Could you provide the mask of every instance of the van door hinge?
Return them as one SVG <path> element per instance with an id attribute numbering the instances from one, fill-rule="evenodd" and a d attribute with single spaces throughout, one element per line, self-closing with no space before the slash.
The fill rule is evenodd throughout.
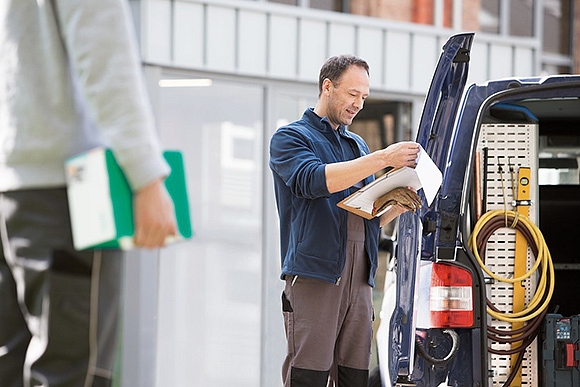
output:
<path id="1" fill-rule="evenodd" d="M 453 60 L 454 63 L 465 63 L 470 61 L 470 51 L 467 49 L 463 48 L 459 50 Z"/>
<path id="2" fill-rule="evenodd" d="M 455 241 L 457 232 L 457 223 L 458 215 L 451 213 L 442 213 L 441 217 L 440 232 L 440 241 L 450 243 Z"/>
<path id="3" fill-rule="evenodd" d="M 431 219 L 425 218 L 423 222 L 423 234 L 424 236 L 428 235 L 436 230 L 437 226 L 437 223 L 435 219 Z"/>

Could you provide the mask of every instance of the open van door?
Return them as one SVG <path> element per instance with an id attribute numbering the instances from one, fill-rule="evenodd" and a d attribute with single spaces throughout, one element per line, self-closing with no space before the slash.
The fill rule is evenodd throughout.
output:
<path id="1" fill-rule="evenodd" d="M 416 304 L 419 284 L 419 266 L 422 260 L 432 260 L 435 254 L 434 245 L 436 230 L 442 225 L 437 213 L 439 198 L 437 197 L 428 208 L 425 204 L 418 213 L 406 213 L 400 216 L 397 243 L 396 298 L 388 326 L 388 344 L 387 359 L 379 359 L 383 371 L 388 366 L 388 376 L 383 372 L 383 386 L 398 386 L 413 385 L 410 378 L 414 366 L 415 346 L 415 333 L 417 310 Z M 474 38 L 474 33 L 465 33 L 452 36 L 445 44 L 434 74 L 430 88 L 425 101 L 416 139 L 429 155 L 442 172 L 445 168 L 446 158 L 452 140 L 453 128 L 467 78 L 471 46 Z"/>

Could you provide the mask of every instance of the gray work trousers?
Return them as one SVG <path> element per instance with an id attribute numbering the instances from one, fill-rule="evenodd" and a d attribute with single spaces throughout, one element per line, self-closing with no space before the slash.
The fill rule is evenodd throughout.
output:
<path id="1" fill-rule="evenodd" d="M 0 386 L 5 387 L 85 387 L 110 386 L 116 346 L 123 260 L 121 251 L 75 251 L 72 245 L 71 229 L 65 188 L 56 189 L 26 190 L 0 193 Z"/>
<path id="2" fill-rule="evenodd" d="M 372 300 L 372 287 L 368 284 L 369 264 L 364 244 L 365 232 L 363 219 L 349 213 L 348 228 L 348 237 L 345 267 L 338 285 L 305 277 L 287 276 L 284 292 L 282 296 L 284 320 L 288 345 L 286 358 L 283 366 L 282 375 L 285 387 L 323 387 L 327 386 L 344 387 L 366 387 L 371 353 L 373 309 Z"/>

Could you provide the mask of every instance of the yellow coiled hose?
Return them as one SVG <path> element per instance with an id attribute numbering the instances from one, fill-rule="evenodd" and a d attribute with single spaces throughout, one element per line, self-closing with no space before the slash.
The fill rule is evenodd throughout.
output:
<path id="1" fill-rule="evenodd" d="M 516 355 L 516 359 L 509 374 L 507 379 L 502 386 L 506 387 L 511 385 L 521 366 L 526 348 L 532 343 L 539 331 L 553 293 L 555 277 L 552 259 L 542 234 L 535 224 L 527 217 L 516 212 L 505 209 L 501 210 L 488 211 L 478 220 L 470 237 L 468 243 L 482 269 L 491 277 L 500 282 L 515 283 L 525 280 L 538 270 L 539 265 L 541 265 L 541 275 L 534 295 L 525 309 L 514 313 L 500 311 L 487 298 L 487 313 L 498 320 L 510 323 L 525 323 L 524 327 L 514 330 L 500 330 L 488 325 L 487 330 L 487 338 L 493 342 L 503 344 L 512 343 L 512 348 L 508 350 L 488 347 L 489 352 L 497 355 L 508 356 Z M 487 241 L 495 231 L 503 227 L 508 227 L 520 231 L 524 236 L 536 259 L 529 271 L 517 278 L 507 278 L 498 276 L 486 267 L 479 251 L 485 252 Z"/>
<path id="2" fill-rule="evenodd" d="M 485 213 L 477 222 L 468 241 L 469 245 L 482 269 L 491 277 L 498 281 L 508 283 L 517 283 L 528 278 L 541 266 L 540 278 L 534 295 L 524 310 L 517 312 L 501 312 L 487 307 L 487 313 L 498 320 L 511 323 L 528 321 L 539 315 L 547 308 L 553 293 L 555 275 L 551 255 L 540 230 L 529 218 L 514 211 L 504 210 L 493 210 Z M 515 278 L 507 278 L 499 276 L 489 270 L 481 257 L 480 250 L 485 251 L 485 247 L 490 236 L 501 227 L 507 227 L 518 230 L 523 233 L 536 258 L 533 266 L 522 276 Z"/>

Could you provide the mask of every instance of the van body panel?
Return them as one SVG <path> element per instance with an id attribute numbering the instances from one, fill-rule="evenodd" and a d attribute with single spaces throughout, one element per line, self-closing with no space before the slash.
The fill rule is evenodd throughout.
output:
<path id="1" fill-rule="evenodd" d="M 399 269 L 396 280 L 396 301 L 390 318 L 388 362 L 391 385 L 395 384 L 399 378 L 408 379 L 414 367 L 415 329 L 416 310 L 415 301 L 417 296 L 418 274 L 417 268 L 422 255 L 423 218 L 435 220 L 438 201 L 436 197 L 430 208 L 425 205 L 418 213 L 407 213 L 400 216 L 399 224 L 397 260 Z M 446 157 L 453 126 L 467 77 L 469 60 L 469 53 L 474 35 L 470 33 L 454 35 L 446 43 L 434 74 L 432 83 L 427 96 L 419 126 L 417 139 L 441 171 Z"/>

